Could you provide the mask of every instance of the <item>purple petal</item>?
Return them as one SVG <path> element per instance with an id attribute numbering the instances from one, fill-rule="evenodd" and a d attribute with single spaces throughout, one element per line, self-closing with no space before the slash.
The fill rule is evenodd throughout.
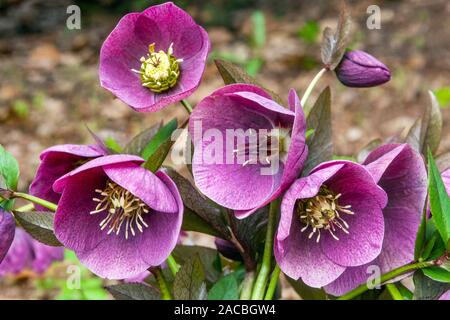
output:
<path id="1" fill-rule="evenodd" d="M 0 264 L 1 264 L 9 249 L 13 241 L 15 232 L 15 223 L 14 219 L 10 213 L 6 212 L 0 208 Z"/>
<path id="2" fill-rule="evenodd" d="M 103 151 L 95 145 L 57 145 L 43 151 L 40 156 L 41 162 L 34 179 L 30 186 L 30 194 L 54 203 L 58 203 L 60 196 L 59 194 L 53 191 L 52 186 L 57 179 L 79 166 L 82 161 L 91 158 L 99 157 L 103 155 Z M 35 206 L 39 210 L 47 210 L 40 206 Z"/>
<path id="3" fill-rule="evenodd" d="M 105 166 L 110 165 L 129 162 L 133 162 L 141 164 L 145 161 L 138 156 L 130 155 L 126 155 L 120 154 L 118 155 L 109 155 L 94 159 L 86 163 L 61 177 L 55 182 L 53 186 L 53 191 L 61 193 L 64 188 L 66 184 L 68 179 L 73 176 L 83 172 Z"/>
<path id="4" fill-rule="evenodd" d="M 450 169 L 449 169 L 445 171 L 441 175 L 447 192 L 450 197 Z"/>
<path id="5" fill-rule="evenodd" d="M 319 245 L 314 240 L 308 239 L 308 234 L 300 232 L 301 226 L 299 219 L 294 219 L 291 226 L 292 230 L 291 234 L 284 245 L 284 254 L 281 252 L 280 247 L 276 245 L 274 249 L 275 258 L 283 273 L 296 280 L 301 278 L 306 285 L 313 287 L 321 287 L 330 283 L 340 276 L 344 272 L 345 267 L 336 264 L 326 257 L 323 253 Z"/>
<path id="6" fill-rule="evenodd" d="M 410 145 L 392 145 L 380 147 L 371 153 L 365 163 L 370 172 L 379 172 L 381 166 L 384 170 L 378 181 L 379 185 L 385 190 L 388 195 L 389 200 L 387 205 L 383 210 L 385 225 L 385 238 L 382 251 L 379 257 L 379 263 L 383 272 L 389 271 L 413 260 L 414 256 L 414 251 L 415 237 L 419 226 L 427 192 L 427 174 L 422 156 L 409 146 Z"/>
<path id="7" fill-rule="evenodd" d="M 7 254 L 3 260 L 0 264 L 0 276 L 7 274 L 17 274 L 24 270 L 30 266 L 33 259 L 33 253 L 31 243 L 31 238 L 27 233 L 18 227 L 15 231 L 14 239 L 9 250 Z"/>
<path id="8" fill-rule="evenodd" d="M 361 284 L 366 282 L 369 276 L 373 276 L 373 274 L 369 272 L 368 265 L 377 265 L 374 263 L 370 263 L 365 265 L 356 267 L 348 267 L 336 280 L 329 284 L 324 287 L 325 291 L 329 294 L 336 296 L 340 296 L 355 288 Z"/>
<path id="9" fill-rule="evenodd" d="M 103 169 L 107 176 L 113 181 L 121 186 L 146 203 L 151 208 L 157 211 L 172 213 L 178 212 L 178 206 L 171 192 L 161 180 L 153 173 L 137 164 L 131 162 L 129 163 L 122 163 L 106 166 Z"/>
<path id="10" fill-rule="evenodd" d="M 32 264 L 32 269 L 37 273 L 43 273 L 50 267 L 53 262 L 58 261 L 62 261 L 64 257 L 64 248 L 60 247 L 54 247 L 45 245 L 35 240 L 31 240 L 31 242 L 34 254 L 34 258 Z"/>

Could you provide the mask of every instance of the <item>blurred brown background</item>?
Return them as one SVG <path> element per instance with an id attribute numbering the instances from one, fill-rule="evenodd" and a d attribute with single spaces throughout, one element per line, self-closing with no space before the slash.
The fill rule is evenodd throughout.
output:
<path id="1" fill-rule="evenodd" d="M 180 104 L 170 106 L 156 114 L 137 114 L 99 86 L 97 70 L 99 51 L 103 41 L 123 14 L 141 10 L 158 2 L 152 1 L 117 1 L 113 0 L 85 1 L 0 0 L 0 143 L 19 160 L 22 176 L 19 188 L 26 191 L 39 162 L 39 153 L 49 146 L 65 143 L 92 143 L 86 124 L 103 138 L 112 137 L 123 144 L 142 129 L 162 120 L 167 121 L 175 116 L 182 120 L 188 116 Z M 335 149 L 337 155 L 352 155 L 371 140 L 378 137 L 384 138 L 404 132 L 414 121 L 428 103 L 427 90 L 443 90 L 444 101 L 450 102 L 450 96 L 444 99 L 450 83 L 450 2 L 445 0 L 375 1 L 347 1 L 354 21 L 352 48 L 366 50 L 384 62 L 392 71 L 392 80 L 383 86 L 371 89 L 352 89 L 343 87 L 331 73 L 322 79 L 310 102 L 325 85 L 331 85 L 333 94 L 333 122 Z M 198 22 L 206 27 L 212 43 L 211 58 L 224 58 L 238 63 L 251 72 L 267 87 L 286 97 L 289 88 L 295 88 L 300 94 L 320 69 L 320 34 L 325 26 L 335 27 L 340 1 L 248 0 L 206 0 L 202 1 L 174 1 L 193 15 Z M 18 286 L 16 280 L 3 286 L 0 297 L 53 297 L 52 291 L 38 290 L 27 281 Z M 188 100 L 194 105 L 201 99 L 223 84 L 214 64 L 210 61 L 199 89 Z M 373 3 L 381 7 L 381 30 L 370 30 L 366 27 L 367 7 Z M 66 29 L 67 7 L 75 3 L 81 7 L 81 30 Z M 450 150 L 450 109 L 444 105 L 444 137 L 440 150 Z"/>

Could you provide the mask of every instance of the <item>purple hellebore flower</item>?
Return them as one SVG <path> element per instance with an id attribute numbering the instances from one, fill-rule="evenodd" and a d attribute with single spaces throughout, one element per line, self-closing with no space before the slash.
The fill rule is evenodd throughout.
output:
<path id="1" fill-rule="evenodd" d="M 219 238 L 215 238 L 214 242 L 217 249 L 225 258 L 236 261 L 242 261 L 242 257 L 240 253 L 234 244 L 230 241 Z"/>
<path id="2" fill-rule="evenodd" d="M 269 203 L 287 189 L 300 173 L 308 153 L 305 138 L 306 122 L 298 96 L 293 89 L 289 94 L 289 102 L 290 110 L 279 105 L 262 89 L 256 86 L 244 84 L 235 84 L 223 87 L 201 101 L 196 107 L 190 117 L 189 129 L 195 148 L 193 156 L 193 174 L 196 185 L 205 195 L 220 205 L 234 210 L 237 218 L 243 218 L 253 213 L 259 208 Z M 212 161 L 203 155 L 213 157 Z M 206 138 L 210 132 L 212 137 Z"/>
<path id="3" fill-rule="evenodd" d="M 11 214 L 7 212 L 0 208 L 0 265 L 7 253 L 13 241 L 15 232 L 15 223 L 14 219 Z"/>
<path id="4" fill-rule="evenodd" d="M 181 100 L 191 95 L 199 85 L 205 66 L 210 44 L 206 31 L 195 22 L 190 15 L 169 1 L 164 4 L 153 6 L 139 13 L 131 13 L 124 16 L 105 41 L 101 49 L 99 72 L 101 85 L 135 110 L 141 112 L 155 112 L 170 104 Z"/>
<path id="5" fill-rule="evenodd" d="M 91 159 L 105 155 L 105 152 L 99 147 L 95 145 L 76 145 L 67 144 L 63 145 L 57 145 L 49 148 L 43 151 L 40 156 L 41 162 L 39 166 L 35 177 L 29 188 L 30 194 L 43 199 L 58 204 L 61 195 L 53 191 L 52 186 L 55 181 L 62 176 L 83 164 L 85 162 Z M 48 210 L 41 206 L 35 205 L 38 210 Z"/>
<path id="6" fill-rule="evenodd" d="M 177 243 L 182 223 L 183 204 L 176 186 L 164 171 L 160 170 L 154 174 L 141 166 L 143 159 L 132 155 L 110 155 L 91 160 L 57 180 L 53 186 L 54 190 L 62 194 L 55 217 L 55 235 L 68 248 L 73 250 L 83 264 L 100 277 L 112 279 L 124 279 L 134 277 L 151 267 L 161 265 L 166 259 Z"/>
<path id="7" fill-rule="evenodd" d="M 15 236 L 11 246 L 5 258 L 0 264 L 0 276 L 3 276 L 7 274 L 17 274 L 28 269 L 40 274 L 44 273 L 54 261 L 62 261 L 64 254 L 64 248 L 60 247 L 52 247 L 42 244 L 35 240 L 22 229 L 18 227 L 15 231 Z"/>
<path id="8" fill-rule="evenodd" d="M 383 216 L 385 229 L 382 249 L 380 255 L 363 266 L 347 268 L 337 280 L 324 288 L 327 292 L 334 295 L 341 295 L 353 289 L 366 281 L 371 274 L 368 268 L 372 266 L 379 267 L 382 274 L 413 261 L 415 240 L 422 214 L 427 192 L 427 174 L 422 156 L 406 144 L 390 144 L 381 146 L 370 153 L 363 164 L 371 174 L 376 182 L 388 194 L 388 202 L 383 211 Z"/>
<path id="9" fill-rule="evenodd" d="M 383 84 L 389 81 L 391 77 L 390 70 L 381 62 L 371 55 L 363 51 L 356 50 L 347 52 L 338 66 L 335 71 L 340 82 L 346 86 L 351 87 L 371 87 Z"/>
<path id="10" fill-rule="evenodd" d="M 440 300 L 450 300 L 450 290 L 448 291 L 442 295 L 439 299 Z"/>
<path id="11" fill-rule="evenodd" d="M 313 169 L 309 175 L 295 181 L 283 197 L 281 208 L 281 215 L 277 233 L 275 239 L 274 251 L 275 257 L 282 271 L 293 279 L 302 279 L 305 284 L 312 287 L 322 287 L 334 281 L 350 267 L 362 265 L 371 261 L 377 257 L 381 250 L 385 228 L 381 209 L 386 205 L 387 199 L 386 193 L 377 185 L 367 170 L 361 165 L 347 161 L 331 161 L 322 164 Z"/>
<path id="12" fill-rule="evenodd" d="M 449 196 L 450 198 L 450 168 L 446 170 L 441 174 L 441 176 L 442 177 L 447 193 Z"/>

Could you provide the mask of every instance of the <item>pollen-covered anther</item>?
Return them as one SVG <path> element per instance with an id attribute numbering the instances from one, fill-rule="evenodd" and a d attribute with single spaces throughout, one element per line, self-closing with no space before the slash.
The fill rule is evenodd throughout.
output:
<path id="1" fill-rule="evenodd" d="M 149 88 L 152 92 L 160 93 L 166 91 L 175 86 L 180 75 L 180 70 L 179 65 L 184 59 L 177 59 L 173 54 L 173 43 L 171 43 L 166 53 L 162 50 L 155 52 L 155 44 L 153 43 L 149 45 L 149 52 L 147 55 L 140 58 L 141 65 L 140 70 L 132 69 L 132 71 L 140 75 L 142 86 Z"/>
<path id="2" fill-rule="evenodd" d="M 94 202 L 98 203 L 95 210 L 91 211 L 90 215 L 106 212 L 106 216 L 99 224 L 101 230 L 107 229 L 107 234 L 115 233 L 116 235 L 120 234 L 123 224 L 125 231 L 125 238 L 128 239 L 130 232 L 134 237 L 136 234 L 135 226 L 138 231 L 142 233 L 145 227 L 148 227 L 147 223 L 144 221 L 143 216 L 148 213 L 150 209 L 143 201 L 136 197 L 127 190 L 113 182 L 108 182 L 104 190 L 96 189 L 95 191 L 100 195 L 99 198 L 93 198 Z"/>
<path id="3" fill-rule="evenodd" d="M 322 186 L 318 194 L 312 198 L 299 200 L 296 204 L 296 211 L 303 226 L 301 232 L 311 229 L 308 238 L 311 239 L 316 234 L 316 242 L 319 242 L 321 237 L 321 231 L 324 230 L 330 233 L 330 234 L 335 240 L 339 240 L 339 237 L 335 234 L 338 229 L 342 230 L 344 233 L 349 234 L 349 226 L 342 216 L 344 214 L 353 216 L 354 212 L 350 210 L 351 206 L 347 205 L 343 206 L 339 205 L 338 200 L 341 196 L 341 194 L 335 194 L 325 186 Z"/>

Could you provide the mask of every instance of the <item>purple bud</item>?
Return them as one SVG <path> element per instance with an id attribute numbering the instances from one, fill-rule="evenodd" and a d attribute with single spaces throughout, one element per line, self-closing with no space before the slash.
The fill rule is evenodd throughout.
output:
<path id="1" fill-rule="evenodd" d="M 215 244 L 218 251 L 226 258 L 236 261 L 242 261 L 242 258 L 239 252 L 235 246 L 229 241 L 223 239 L 217 238 L 215 240 Z"/>
<path id="2" fill-rule="evenodd" d="M 380 85 L 390 80 L 391 76 L 390 70 L 381 62 L 371 55 L 363 51 L 356 50 L 347 52 L 338 66 L 335 71 L 341 83 L 349 87 L 371 87 Z"/>

